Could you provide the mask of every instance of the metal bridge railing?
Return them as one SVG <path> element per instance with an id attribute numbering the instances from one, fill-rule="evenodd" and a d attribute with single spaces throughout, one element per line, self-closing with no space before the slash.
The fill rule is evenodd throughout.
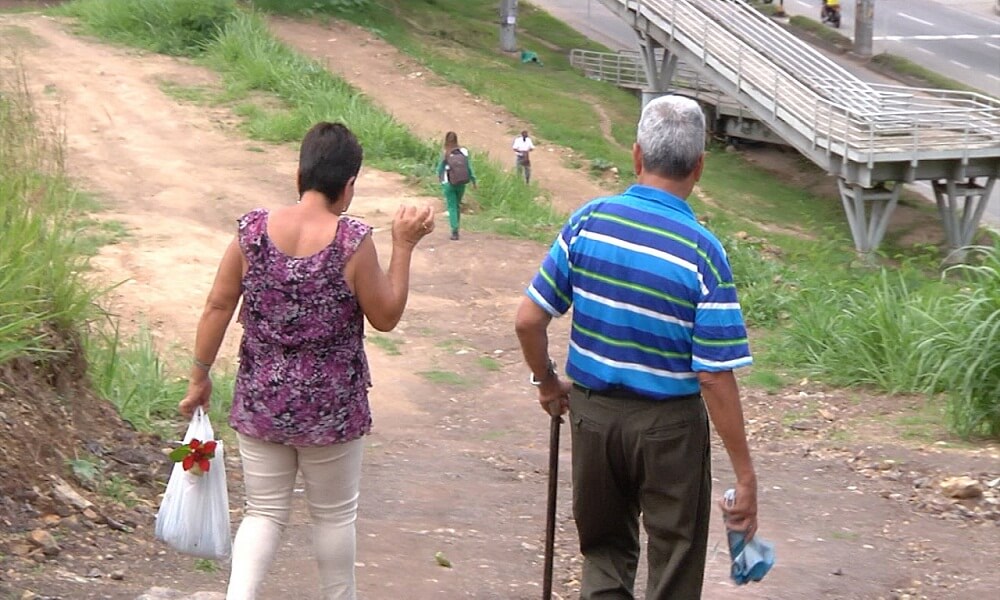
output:
<path id="1" fill-rule="evenodd" d="M 764 25 L 757 11 L 715 9 L 715 4 L 746 5 L 740 0 L 601 0 L 626 7 L 636 18 L 643 17 L 683 51 L 684 59 L 717 76 L 715 81 L 725 82 L 728 93 L 743 102 L 750 101 L 758 118 L 768 123 L 782 123 L 804 138 L 813 149 L 843 157 L 853 162 L 871 164 L 878 160 L 917 160 L 940 157 L 996 156 L 1000 142 L 1000 101 L 974 93 L 921 90 L 864 84 L 774 24 Z"/>

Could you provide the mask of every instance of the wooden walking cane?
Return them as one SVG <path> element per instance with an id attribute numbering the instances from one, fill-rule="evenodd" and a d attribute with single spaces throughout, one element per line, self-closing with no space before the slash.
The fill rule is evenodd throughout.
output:
<path id="1" fill-rule="evenodd" d="M 548 488 L 545 547 L 544 552 L 543 600 L 551 600 L 552 594 L 555 524 L 558 475 L 558 455 L 560 432 L 560 426 L 563 418 L 558 413 L 551 416 L 549 455 Z M 558 404 L 556 410 L 559 411 Z"/>

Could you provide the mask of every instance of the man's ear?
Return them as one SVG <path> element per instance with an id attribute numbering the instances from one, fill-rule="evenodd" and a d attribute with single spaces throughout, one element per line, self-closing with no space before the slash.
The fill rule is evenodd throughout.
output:
<path id="1" fill-rule="evenodd" d="M 638 143 L 634 143 L 632 149 L 633 167 L 635 175 L 638 176 L 642 173 L 642 151 Z"/>
<path id="2" fill-rule="evenodd" d="M 698 182 L 700 179 L 704 168 L 705 162 L 705 154 L 703 153 L 699 158 L 693 173 L 694 177 L 694 182 Z"/>

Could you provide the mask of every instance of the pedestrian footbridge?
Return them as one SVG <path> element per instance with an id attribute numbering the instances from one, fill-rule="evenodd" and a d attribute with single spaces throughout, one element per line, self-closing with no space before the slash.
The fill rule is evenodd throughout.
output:
<path id="1" fill-rule="evenodd" d="M 1000 101 L 980 94 L 874 84 L 861 81 L 742 0 L 599 0 L 636 30 L 640 50 L 636 53 L 605 54 L 574 51 L 573 62 L 590 75 L 611 79 L 620 85 L 643 89 L 644 100 L 670 91 L 695 97 L 727 119 L 731 127 L 750 127 L 756 122 L 767 126 L 754 137 L 761 140 L 775 134 L 838 179 L 841 197 L 858 252 L 870 252 L 879 246 L 903 184 L 923 180 L 932 182 L 949 246 L 956 249 L 971 243 L 1000 170 Z"/>

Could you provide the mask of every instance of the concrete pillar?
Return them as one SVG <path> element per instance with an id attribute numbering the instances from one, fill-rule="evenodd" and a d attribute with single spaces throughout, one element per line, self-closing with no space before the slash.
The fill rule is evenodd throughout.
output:
<path id="1" fill-rule="evenodd" d="M 854 46 L 853 50 L 856 55 L 867 58 L 872 56 L 873 52 L 874 6 L 874 0 L 857 0 L 855 17 L 854 40 Z"/>
<path id="2" fill-rule="evenodd" d="M 500 17 L 501 21 L 500 32 L 500 39 L 501 49 L 506 52 L 517 52 L 516 32 L 517 0 L 501 0 Z"/>

